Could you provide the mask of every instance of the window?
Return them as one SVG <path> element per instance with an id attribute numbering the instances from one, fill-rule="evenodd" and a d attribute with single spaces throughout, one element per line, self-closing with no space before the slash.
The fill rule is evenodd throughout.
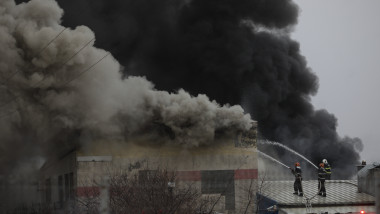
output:
<path id="1" fill-rule="evenodd" d="M 64 192 L 63 181 L 63 177 L 61 174 L 58 178 L 58 185 L 59 197 L 59 201 L 61 204 L 64 200 Z"/>
<path id="2" fill-rule="evenodd" d="M 50 203 L 51 201 L 51 179 L 49 178 L 45 180 L 45 197 L 46 203 Z"/>
<path id="3" fill-rule="evenodd" d="M 201 171 L 201 190 L 202 194 L 220 194 L 224 196 L 225 196 L 225 209 L 228 210 L 234 210 L 235 208 L 235 190 L 234 175 L 234 171 L 232 170 L 214 170 L 212 171 Z"/>
<path id="4" fill-rule="evenodd" d="M 70 190 L 69 195 L 70 199 L 74 199 L 74 175 L 75 174 L 71 173 L 69 175 L 69 192 Z"/>
<path id="5" fill-rule="evenodd" d="M 64 176 L 65 184 L 65 199 L 66 201 L 69 200 L 70 196 L 70 192 L 69 179 L 69 174 L 65 174 Z"/>

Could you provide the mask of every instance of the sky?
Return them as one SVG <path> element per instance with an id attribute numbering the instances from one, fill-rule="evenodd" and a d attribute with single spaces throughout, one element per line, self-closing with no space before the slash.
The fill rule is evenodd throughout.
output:
<path id="1" fill-rule="evenodd" d="M 362 159 L 371 162 L 375 161 L 380 162 L 380 132 L 379 128 L 380 118 L 379 112 L 380 108 L 380 71 L 380 12 L 380 0 L 336 0 L 332 1 L 322 0 L 316 1 L 294 0 L 300 8 L 300 15 L 291 37 L 300 42 L 302 54 L 306 57 L 309 67 L 319 76 L 319 92 L 313 97 L 312 102 L 316 108 L 323 108 L 334 114 L 338 120 L 338 133 L 342 136 L 358 137 L 362 139 L 364 148 L 361 154 Z"/>

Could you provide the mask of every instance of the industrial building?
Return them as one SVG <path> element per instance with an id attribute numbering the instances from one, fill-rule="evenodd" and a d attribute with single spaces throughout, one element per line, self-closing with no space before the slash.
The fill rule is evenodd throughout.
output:
<path id="1" fill-rule="evenodd" d="M 246 211 L 248 203 L 249 210 L 245 213 L 254 213 L 254 204 L 251 198 L 247 198 L 247 188 L 256 188 L 258 175 L 257 162 L 257 148 L 256 144 L 257 132 L 257 127 L 255 123 L 253 127 L 249 132 L 239 134 L 235 137 L 214 142 L 207 146 L 201 146 L 188 148 L 172 145 L 159 145 L 118 142 L 91 142 L 91 146 L 82 147 L 71 151 L 54 160 L 48 160 L 41 169 L 40 183 L 39 188 L 41 204 L 49 205 L 55 210 L 63 209 L 75 203 L 75 197 L 89 197 L 88 192 L 99 192 L 101 187 L 94 184 L 100 184 L 110 171 L 122 169 L 131 174 L 140 174 L 145 171 L 160 168 L 164 168 L 177 174 L 174 186 L 178 187 L 183 184 L 190 182 L 200 190 L 203 196 L 217 197 L 221 200 L 215 210 L 222 213 L 242 213 L 242 209 Z"/>

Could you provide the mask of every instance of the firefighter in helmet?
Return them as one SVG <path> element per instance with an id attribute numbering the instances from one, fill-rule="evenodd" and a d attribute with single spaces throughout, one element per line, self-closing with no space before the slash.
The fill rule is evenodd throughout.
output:
<path id="1" fill-rule="evenodd" d="M 303 196 L 302 183 L 302 172 L 299 161 L 295 163 L 295 168 L 291 170 L 295 177 L 294 188 L 294 192 L 293 194 L 301 196 Z"/>
<path id="2" fill-rule="evenodd" d="M 324 197 L 326 197 L 325 181 L 327 174 L 325 169 L 324 168 L 324 163 L 320 163 L 319 165 L 318 172 L 318 195 L 320 195 Z"/>
<path id="3" fill-rule="evenodd" d="M 323 159 L 322 162 L 324 164 L 324 168 L 326 172 L 326 180 L 330 180 L 331 178 L 331 172 L 332 174 L 331 169 L 331 167 L 326 159 Z"/>

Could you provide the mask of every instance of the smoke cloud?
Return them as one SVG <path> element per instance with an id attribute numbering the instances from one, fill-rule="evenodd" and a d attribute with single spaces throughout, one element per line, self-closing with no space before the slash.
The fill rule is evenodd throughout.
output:
<path id="1" fill-rule="evenodd" d="M 264 138 L 283 143 L 309 158 L 316 164 L 324 158 L 328 159 L 333 168 L 335 178 L 347 178 L 355 172 L 354 165 L 358 162 L 362 144 L 359 138 L 342 137 L 337 134 L 336 128 L 338 123 L 334 115 L 325 110 L 314 109 L 310 101 L 312 95 L 316 94 L 318 87 L 318 79 L 308 66 L 306 60 L 300 53 L 298 42 L 291 39 L 289 33 L 297 22 L 299 8 L 290 0 L 238 0 L 234 1 L 226 0 L 129 0 L 109 1 L 103 0 L 94 2 L 89 0 L 57 0 L 65 10 L 63 25 L 73 27 L 84 23 L 95 31 L 98 39 L 96 44 L 100 47 L 110 50 L 130 74 L 147 76 L 160 90 L 175 91 L 182 88 L 194 95 L 201 93 L 221 103 L 241 104 L 259 124 L 260 131 Z M 286 153 L 281 153 L 281 159 L 294 162 Z"/>
<path id="2" fill-rule="evenodd" d="M 0 80 L 0 110 L 0 173 L 5 174 L 13 172 L 18 169 L 22 170 L 25 162 L 30 162 L 35 157 L 61 154 L 91 140 L 101 138 L 130 141 L 137 136 L 154 137 L 156 143 L 170 142 L 188 147 L 209 144 L 220 136 L 249 129 L 252 121 L 249 114 L 245 114 L 240 106 L 221 105 L 202 94 L 194 96 L 181 89 L 170 92 L 155 89 L 155 85 L 144 77 L 130 76 L 127 68 L 122 75 L 123 68 L 115 59 L 104 50 L 94 47 L 94 34 L 87 26 L 79 26 L 72 29 L 66 29 L 61 24 L 62 10 L 54 0 L 34 0 L 17 5 L 13 0 L 2 0 L 0 4 Z"/>

